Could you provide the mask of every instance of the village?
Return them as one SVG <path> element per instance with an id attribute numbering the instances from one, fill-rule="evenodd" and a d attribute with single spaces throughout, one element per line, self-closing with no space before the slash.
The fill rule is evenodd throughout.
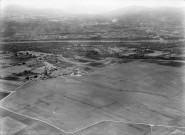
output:
<path id="1" fill-rule="evenodd" d="M 172 45 L 169 43 L 161 43 L 161 44 L 167 44 L 170 47 L 167 48 L 156 47 L 155 49 L 153 45 L 148 46 L 149 43 L 140 47 L 140 43 L 134 43 L 137 45 L 130 45 L 127 43 L 125 43 L 129 45 L 120 45 L 120 43 L 114 43 L 110 44 L 110 43 L 106 45 L 94 42 L 96 43 L 89 45 L 86 43 L 72 43 L 68 45 L 62 46 L 62 51 L 60 45 L 58 45 L 54 48 L 50 48 L 50 51 L 45 52 L 45 48 L 47 48 L 47 45 L 42 48 L 39 51 L 29 50 L 35 46 L 29 46 L 29 48 L 24 50 L 16 45 L 12 45 L 22 51 L 15 51 L 10 47 L 0 53 L 1 59 L 1 78 L 7 80 L 6 78 L 12 78 L 23 81 L 30 80 L 40 80 L 59 77 L 71 76 L 75 76 L 79 77 L 84 74 L 89 72 L 93 72 L 94 69 L 103 67 L 115 64 L 126 63 L 129 61 L 140 60 L 164 60 L 167 62 L 174 62 L 174 61 L 178 64 L 183 65 L 185 57 L 184 55 L 185 50 L 184 48 L 178 49 L 181 47 L 180 43 L 171 43 Z M 65 55 L 68 53 L 69 55 Z"/>

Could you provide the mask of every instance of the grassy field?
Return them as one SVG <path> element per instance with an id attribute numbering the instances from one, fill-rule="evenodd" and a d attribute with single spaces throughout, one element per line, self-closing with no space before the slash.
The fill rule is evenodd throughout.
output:
<path id="1" fill-rule="evenodd" d="M 76 129 L 85 127 L 99 121 L 106 120 L 120 120 L 126 122 L 132 122 L 149 124 L 162 125 L 185 126 L 184 90 L 184 79 L 183 68 L 177 68 L 150 63 L 148 63 L 137 61 L 136 61 L 125 64 L 113 65 L 98 69 L 93 72 L 86 74 L 81 77 L 55 78 L 55 79 L 42 80 L 38 82 L 31 82 L 22 87 L 18 92 L 12 95 L 5 100 L 2 105 L 14 111 L 46 121 L 66 131 L 73 131 Z"/>

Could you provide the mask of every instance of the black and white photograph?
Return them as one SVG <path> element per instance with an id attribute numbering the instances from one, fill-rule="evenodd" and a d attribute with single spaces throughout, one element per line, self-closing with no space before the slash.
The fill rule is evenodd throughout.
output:
<path id="1" fill-rule="evenodd" d="M 185 0 L 0 0 L 0 135 L 185 135 Z"/>

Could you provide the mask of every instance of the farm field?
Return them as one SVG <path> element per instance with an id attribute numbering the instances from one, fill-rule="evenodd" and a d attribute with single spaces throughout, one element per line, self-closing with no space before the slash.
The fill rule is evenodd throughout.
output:
<path id="1" fill-rule="evenodd" d="M 8 97 L 1 103 L 3 107 L 5 107 L 13 111 L 21 114 L 39 119 L 55 126 L 67 132 L 72 132 L 97 123 L 105 121 L 116 121 L 138 123 L 147 125 L 149 124 L 159 126 L 172 126 L 185 127 L 185 123 L 184 80 L 184 72 L 183 67 L 174 67 L 144 62 L 138 60 L 129 63 L 110 65 L 102 68 L 98 68 L 92 72 L 83 75 L 79 77 L 75 76 L 59 77 L 45 80 L 33 81 L 26 84 L 19 90 Z"/>
<path id="2" fill-rule="evenodd" d="M 101 133 L 103 135 L 121 134 L 134 135 L 136 134 L 141 135 L 166 135 L 183 134 L 185 130 L 185 128 L 175 127 L 154 126 L 140 124 L 132 123 L 117 122 L 109 121 L 105 121 L 101 122 L 80 130 L 72 133 L 72 132 L 68 133 L 61 130 L 57 129 L 52 126 L 40 121 L 16 114 L 12 112 L 0 107 L 0 116 L 3 123 L 0 124 L 1 129 L 0 132 L 2 134 L 21 134 L 28 135 L 37 134 L 42 135 L 46 134 L 65 135 L 83 135 L 92 134 L 92 135 Z"/>

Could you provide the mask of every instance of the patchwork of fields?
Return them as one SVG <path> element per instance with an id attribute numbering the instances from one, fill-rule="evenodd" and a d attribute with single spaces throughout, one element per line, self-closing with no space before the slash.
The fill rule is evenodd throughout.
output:
<path id="1" fill-rule="evenodd" d="M 138 61 L 128 63 L 113 65 L 97 69 L 93 72 L 87 73 L 80 77 L 75 76 L 61 77 L 46 80 L 32 81 L 26 84 L 17 91 L 5 99 L 1 104 L 4 107 L 14 112 L 18 113 L 44 121 L 61 129 L 67 132 L 74 132 L 85 127 L 95 124 L 97 130 L 91 130 L 94 132 L 104 129 L 97 129 L 98 126 L 103 126 L 102 121 L 119 121 L 129 123 L 137 123 L 149 125 L 185 127 L 185 107 L 184 95 L 185 97 L 184 88 L 184 72 L 183 68 L 166 66 L 157 64 Z M 158 133 L 168 130 L 166 129 L 162 129 L 158 131 L 159 128 L 154 130 Z"/>

